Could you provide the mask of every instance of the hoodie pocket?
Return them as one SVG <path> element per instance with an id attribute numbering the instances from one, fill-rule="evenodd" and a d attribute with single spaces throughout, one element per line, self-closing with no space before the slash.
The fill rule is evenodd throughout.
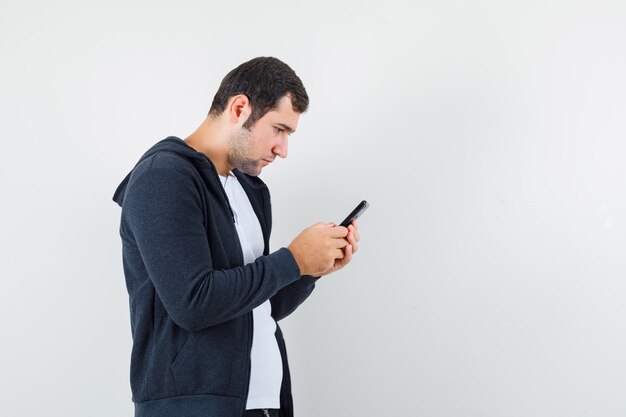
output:
<path id="1" fill-rule="evenodd" d="M 250 356 L 249 347 L 246 342 L 248 320 L 238 319 L 193 333 L 171 365 L 170 369 L 177 395 L 214 394 L 242 397 L 249 382 L 249 377 L 246 371 Z"/>
<path id="2" fill-rule="evenodd" d="M 183 364 L 184 364 L 188 357 L 190 352 L 193 350 L 193 346 L 195 342 L 194 333 L 189 332 L 186 337 L 181 346 L 172 359 L 170 363 L 170 373 L 173 378 L 176 392 L 178 390 L 176 387 L 176 378 L 174 378 L 175 373 L 174 370 L 178 368 Z"/>

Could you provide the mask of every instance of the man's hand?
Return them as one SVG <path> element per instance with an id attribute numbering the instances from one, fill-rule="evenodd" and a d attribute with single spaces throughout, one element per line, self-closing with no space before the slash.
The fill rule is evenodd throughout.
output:
<path id="1" fill-rule="evenodd" d="M 335 259 L 333 266 L 322 274 L 320 275 L 327 275 L 337 271 L 347 265 L 352 259 L 352 255 L 358 251 L 358 244 L 360 237 L 357 224 L 354 219 L 348 227 L 348 232 L 347 239 L 348 243 L 344 249 L 344 257 L 339 259 Z"/>
<path id="2" fill-rule="evenodd" d="M 301 232 L 288 247 L 295 259 L 300 269 L 301 275 L 321 276 L 334 268 L 337 261 L 343 259 L 346 254 L 343 249 L 350 245 L 350 240 L 346 239 L 350 233 L 348 228 L 337 226 L 333 223 L 317 223 Z M 349 256 L 353 255 L 351 247 Z M 354 235 L 352 239 L 354 242 Z"/>

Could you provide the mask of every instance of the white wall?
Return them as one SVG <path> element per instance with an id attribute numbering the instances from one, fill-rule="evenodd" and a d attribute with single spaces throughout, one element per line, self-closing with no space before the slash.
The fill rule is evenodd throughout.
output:
<path id="1" fill-rule="evenodd" d="M 118 228 L 120 210 L 110 199 L 115 188 L 143 151 L 166 135 L 188 136 L 202 120 L 223 75 L 242 62 L 258 55 L 275 55 L 292 66 L 306 84 L 312 104 L 290 141 L 290 157 L 265 170 L 262 177 L 272 189 L 275 225 L 272 246 L 286 245 L 301 229 L 317 221 L 339 221 L 361 199 L 369 199 L 372 208 L 361 219 L 362 247 L 350 267 L 321 281 L 313 296 L 283 324 L 291 362 L 297 416 L 557 417 L 626 415 L 625 250 L 626 244 L 625 148 L 626 82 L 626 7 L 623 1 L 399 1 L 380 2 L 129 2 L 3 2 L 0 14 L 0 112 L 2 120 L 0 163 L 2 248 L 0 302 L 0 415 L 5 416 L 132 416 L 128 371 L 131 341 Z"/>

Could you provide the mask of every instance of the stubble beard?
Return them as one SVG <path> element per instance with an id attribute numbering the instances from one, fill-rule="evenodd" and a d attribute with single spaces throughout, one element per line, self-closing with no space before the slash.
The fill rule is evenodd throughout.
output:
<path id="1" fill-rule="evenodd" d="M 252 145 L 252 134 L 250 130 L 246 128 L 242 128 L 231 140 L 231 149 L 229 155 L 232 164 L 235 168 L 244 173 L 253 176 L 257 176 L 261 173 L 260 161 L 251 159 L 250 156 Z"/>

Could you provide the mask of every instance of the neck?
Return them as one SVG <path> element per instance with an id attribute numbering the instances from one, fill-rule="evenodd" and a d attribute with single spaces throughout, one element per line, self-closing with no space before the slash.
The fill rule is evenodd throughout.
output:
<path id="1" fill-rule="evenodd" d="M 229 132 L 224 128 L 219 119 L 215 119 L 211 117 L 208 117 L 191 135 L 184 139 L 188 145 L 197 151 L 203 153 L 212 161 L 220 175 L 225 176 L 234 168 L 229 162 L 229 149 L 228 144 Z"/>

